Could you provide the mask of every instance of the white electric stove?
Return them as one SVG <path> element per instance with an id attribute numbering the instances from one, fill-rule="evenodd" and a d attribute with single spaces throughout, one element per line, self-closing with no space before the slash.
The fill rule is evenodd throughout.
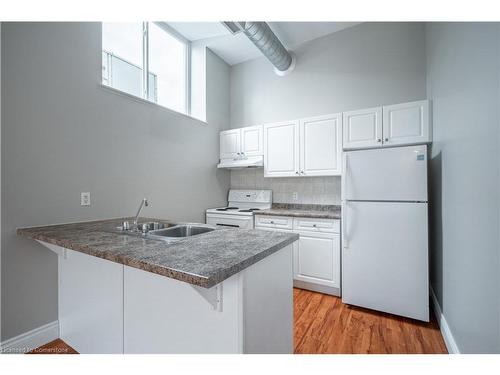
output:
<path id="1" fill-rule="evenodd" d="M 206 223 L 212 225 L 233 228 L 250 229 L 254 229 L 254 212 L 259 210 L 272 208 L 272 190 L 240 190 L 230 189 L 228 196 L 228 206 L 224 207 L 209 209 L 206 210 Z"/>

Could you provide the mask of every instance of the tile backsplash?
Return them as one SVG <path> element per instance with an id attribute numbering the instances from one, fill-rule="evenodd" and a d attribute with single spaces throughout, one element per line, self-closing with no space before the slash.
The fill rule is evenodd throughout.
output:
<path id="1" fill-rule="evenodd" d="M 339 205 L 341 200 L 341 177 L 300 177 L 278 178 L 264 178 L 263 172 L 263 168 L 249 169 L 231 170 L 231 189 L 269 189 L 273 190 L 273 202 L 278 203 L 324 204 L 333 205 Z M 293 200 L 293 194 L 295 191 L 298 195 L 298 200 Z"/>

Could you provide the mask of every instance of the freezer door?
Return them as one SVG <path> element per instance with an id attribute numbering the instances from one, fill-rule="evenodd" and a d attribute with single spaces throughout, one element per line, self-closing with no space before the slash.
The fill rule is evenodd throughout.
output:
<path id="1" fill-rule="evenodd" d="M 428 246 L 427 203 L 375 202 L 344 202 L 343 213 L 342 285 L 342 299 L 344 303 L 355 305 L 425 321 L 429 321 L 428 276 Z"/>
<path id="2" fill-rule="evenodd" d="M 427 145 L 391 148 L 371 150 L 353 151 L 344 153 L 344 170 L 343 175 L 344 195 L 343 199 L 351 200 L 386 201 L 427 201 Z"/>

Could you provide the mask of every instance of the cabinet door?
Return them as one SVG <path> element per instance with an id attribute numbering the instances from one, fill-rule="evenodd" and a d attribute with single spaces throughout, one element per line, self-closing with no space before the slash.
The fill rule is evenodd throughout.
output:
<path id="1" fill-rule="evenodd" d="M 342 114 L 333 114 L 330 115 L 308 118 L 300 120 L 300 174 L 303 176 L 329 176 L 341 174 L 341 151 L 342 145 L 341 132 Z"/>
<path id="2" fill-rule="evenodd" d="M 231 159 L 236 158 L 240 155 L 241 145 L 241 129 L 231 129 L 233 130 L 228 130 L 220 132 L 220 159 Z"/>
<path id="3" fill-rule="evenodd" d="M 300 239 L 294 245 L 294 280 L 302 281 L 326 286 L 340 288 L 340 234 L 311 233 L 299 231 Z"/>
<path id="4" fill-rule="evenodd" d="M 290 121 L 264 125 L 264 177 L 274 177 L 299 176 L 299 126 L 298 121 Z"/>
<path id="5" fill-rule="evenodd" d="M 243 156 L 258 156 L 263 155 L 263 126 L 259 125 L 256 126 L 241 128 L 241 151 Z"/>
<path id="6" fill-rule="evenodd" d="M 382 143 L 382 107 L 371 108 L 346 112 L 343 113 L 343 149 L 356 149 L 381 147 Z"/>
<path id="7" fill-rule="evenodd" d="M 426 143 L 431 141 L 430 119 L 429 108 L 429 100 L 423 100 L 421 101 L 411 102 L 383 107 L 383 124 L 384 146 L 390 146 L 408 144 Z"/>

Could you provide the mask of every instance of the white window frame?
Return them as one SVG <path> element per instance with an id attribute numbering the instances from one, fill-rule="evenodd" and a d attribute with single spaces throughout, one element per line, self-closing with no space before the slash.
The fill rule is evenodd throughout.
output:
<path id="1" fill-rule="evenodd" d="M 142 96 L 136 96 L 125 91 L 117 89 L 109 84 L 104 83 L 101 72 L 101 84 L 106 87 L 108 87 L 121 93 L 142 99 L 148 102 L 181 114 L 191 116 L 191 42 L 171 27 L 166 22 L 152 22 L 157 26 L 176 39 L 185 45 L 185 112 L 181 112 L 151 100 L 148 96 L 149 88 L 149 82 L 148 78 L 149 74 L 149 26 L 150 22 L 142 22 L 142 57 L 143 61 L 142 82 Z M 101 31 L 101 68 L 103 63 L 102 58 L 102 28 Z"/>

